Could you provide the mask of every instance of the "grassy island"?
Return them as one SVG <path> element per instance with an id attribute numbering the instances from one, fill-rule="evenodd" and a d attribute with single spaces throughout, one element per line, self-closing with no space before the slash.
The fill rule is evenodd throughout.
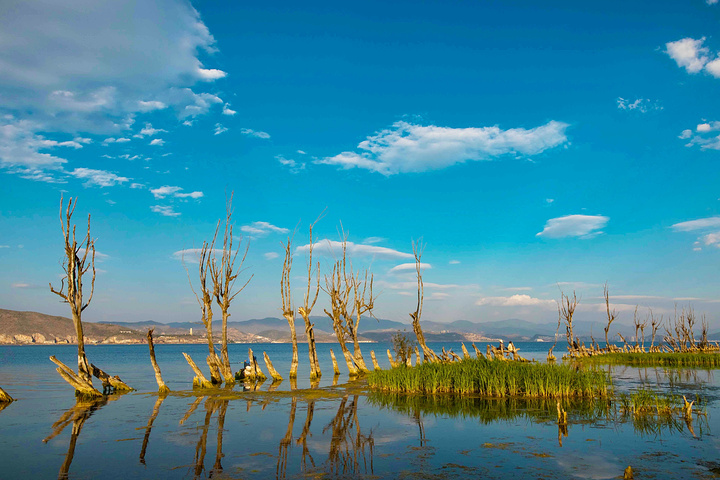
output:
<path id="1" fill-rule="evenodd" d="M 458 362 L 446 363 L 442 362 L 426 363 L 413 367 L 400 366 L 392 369 L 371 372 L 368 376 L 368 386 L 381 391 L 429 394 L 438 393 L 473 394 L 494 397 L 519 396 L 532 397 L 587 397 L 606 396 L 609 392 L 610 382 L 607 375 L 603 372 L 592 370 L 577 370 L 567 365 L 555 365 L 506 361 L 491 361 L 484 359 L 465 359 Z"/>

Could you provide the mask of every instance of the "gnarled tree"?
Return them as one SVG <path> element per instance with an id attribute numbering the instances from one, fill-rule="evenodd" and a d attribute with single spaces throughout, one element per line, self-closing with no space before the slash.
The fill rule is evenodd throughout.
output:
<path id="1" fill-rule="evenodd" d="M 611 310 L 610 307 L 609 295 L 609 291 L 607 283 L 604 286 L 604 297 L 606 306 L 606 310 L 608 322 L 606 327 L 604 328 L 606 344 L 606 350 L 611 352 L 611 347 L 609 341 L 609 336 L 608 334 L 612 323 L 617 317 L 617 312 L 615 309 Z"/>
<path id="2" fill-rule="evenodd" d="M 240 288 L 235 289 L 235 283 L 240 273 L 248 252 L 249 244 L 245 247 L 242 258 L 237 262 L 240 251 L 241 253 L 242 235 L 238 240 L 237 246 L 234 245 L 232 218 L 232 193 L 226 207 L 226 216 L 223 240 L 223 247 L 219 266 L 213 252 L 209 266 L 209 271 L 213 285 L 213 294 L 222 314 L 221 355 L 221 363 L 220 368 L 226 383 L 234 383 L 235 379 L 229 359 L 227 343 L 228 344 L 227 326 L 230 315 L 229 310 L 232 301 L 248 284 L 252 278 L 252 274 Z M 210 329 L 213 327 L 210 322 Z"/>
<path id="3" fill-rule="evenodd" d="M 435 362 L 439 361 L 438 356 L 427 346 L 423 332 L 420 323 L 424 299 L 424 285 L 422 277 L 421 259 L 424 247 L 421 241 L 413 242 L 413 253 L 415 258 L 417 281 L 417 306 L 415 312 L 411 312 L 410 316 L 412 320 L 413 329 L 419 344 L 423 352 L 423 356 L 425 361 Z"/>
<path id="4" fill-rule="evenodd" d="M 359 271 L 353 274 L 351 266 L 350 278 L 345 280 L 346 283 L 350 283 L 352 287 L 352 309 L 349 315 L 345 319 L 348 333 L 353 341 L 354 349 L 353 356 L 358 369 L 365 373 L 369 372 L 364 360 L 359 343 L 359 324 L 361 319 L 364 314 L 372 314 L 375 298 L 373 294 L 373 285 L 374 277 L 371 273 L 368 281 L 368 269 L 362 275 Z"/>
<path id="5" fill-rule="evenodd" d="M 348 306 L 352 289 L 352 284 L 349 280 L 346 270 L 346 239 L 343 237 L 342 248 L 342 259 L 336 261 L 333 267 L 331 275 L 325 275 L 325 292 L 330 296 L 330 312 L 326 309 L 323 311 L 330 317 L 335 334 L 344 356 L 350 376 L 358 376 L 358 369 L 354 357 L 349 351 L 346 344 L 346 339 L 350 337 L 347 325 L 343 320 L 349 317 Z"/>
<path id="6" fill-rule="evenodd" d="M 295 325 L 295 311 L 292 303 L 290 283 L 290 275 L 292 264 L 292 249 L 291 251 L 292 238 L 288 237 L 288 241 L 283 246 L 285 250 L 285 256 L 283 264 L 283 269 L 281 279 L 281 291 L 283 316 L 287 321 L 290 328 L 292 348 L 292 358 L 290 371 L 289 375 L 291 379 L 297 378 L 297 371 L 299 361 L 297 335 Z"/>

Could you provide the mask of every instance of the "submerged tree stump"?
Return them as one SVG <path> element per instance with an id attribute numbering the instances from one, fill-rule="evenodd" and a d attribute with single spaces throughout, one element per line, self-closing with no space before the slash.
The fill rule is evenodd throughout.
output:
<path id="1" fill-rule="evenodd" d="M 72 386 L 74 387 L 76 391 L 80 396 L 95 397 L 103 397 L 102 393 L 95 389 L 91 382 L 91 381 L 86 380 L 77 374 L 67 366 L 58 360 L 53 356 L 49 356 L 50 360 L 58 366 L 56 370 L 61 377 Z"/>
<path id="2" fill-rule="evenodd" d="M 102 382 L 104 391 L 125 392 L 134 390 L 126 384 L 117 376 L 111 376 L 93 364 L 90 364 L 91 368 L 92 374 Z"/>
<path id="3" fill-rule="evenodd" d="M 249 348 L 249 359 L 251 364 L 252 372 L 252 379 L 256 379 L 261 382 L 267 379 L 266 375 L 263 373 L 251 348 Z"/>
<path id="4" fill-rule="evenodd" d="M 416 359 L 416 365 L 420 365 L 423 363 L 423 359 L 421 355 L 417 346 L 415 346 L 415 350 L 414 348 Z"/>
<path id="5" fill-rule="evenodd" d="M 477 359 L 481 359 L 485 358 L 481 351 L 478 348 L 473 342 L 472 344 L 471 344 L 476 354 Z"/>
<path id="6" fill-rule="evenodd" d="M 267 353 L 263 351 L 263 354 L 264 360 L 271 377 L 272 377 L 273 381 L 281 381 L 284 379 L 283 378 L 277 371 L 274 367 Z"/>
<path id="7" fill-rule="evenodd" d="M 0 403 L 9 403 L 14 401 L 14 399 L 1 388 L 0 389 Z"/>
<path id="8" fill-rule="evenodd" d="M 467 349 L 464 343 L 461 343 L 461 347 L 463 355 L 464 358 L 467 359 L 471 358 L 470 354 Z"/>
<path id="9" fill-rule="evenodd" d="M 193 380 L 193 386 L 197 386 L 203 388 L 212 388 L 213 386 L 212 382 L 208 381 L 201 371 L 192 359 L 187 353 L 183 352 L 183 355 L 190 366 L 194 372 L 196 376 Z"/>
<path id="10" fill-rule="evenodd" d="M 387 351 L 387 355 L 392 368 L 394 368 L 398 366 L 398 362 L 395 361 L 389 349 Z"/>
<path id="11" fill-rule="evenodd" d="M 332 349 L 330 349 L 331 360 L 332 360 L 334 374 L 335 376 L 340 375 L 340 372 L 338 364 L 334 353 Z"/>
<path id="12" fill-rule="evenodd" d="M 167 394 L 170 390 L 164 382 L 162 378 L 161 371 L 159 366 L 156 360 L 153 339 L 153 333 L 154 329 L 149 329 L 147 335 L 148 344 L 149 348 L 151 363 L 153 367 L 160 394 Z"/>
<path id="13" fill-rule="evenodd" d="M 373 364 L 374 370 L 381 370 L 381 369 L 378 363 L 374 350 L 371 350 L 371 357 Z"/>

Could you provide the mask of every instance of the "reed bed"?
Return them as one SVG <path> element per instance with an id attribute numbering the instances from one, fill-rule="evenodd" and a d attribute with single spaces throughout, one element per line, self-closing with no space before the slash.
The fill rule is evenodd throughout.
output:
<path id="1" fill-rule="evenodd" d="M 637 366 L 654 366 L 677 367 L 701 367 L 720 368 L 720 353 L 641 353 L 610 353 L 576 358 L 575 360 L 584 364 L 603 364 Z"/>
<path id="2" fill-rule="evenodd" d="M 610 382 L 609 377 L 605 372 L 595 370 L 575 369 L 567 365 L 554 365 L 531 363 L 491 361 L 480 359 L 465 359 L 459 362 L 447 363 L 426 363 L 413 367 L 400 366 L 392 369 L 372 372 L 368 375 L 368 385 L 372 388 L 387 392 L 433 394 L 439 393 L 470 394 L 493 397 L 519 396 L 532 397 L 548 397 L 557 398 L 606 396 L 609 391 Z"/>

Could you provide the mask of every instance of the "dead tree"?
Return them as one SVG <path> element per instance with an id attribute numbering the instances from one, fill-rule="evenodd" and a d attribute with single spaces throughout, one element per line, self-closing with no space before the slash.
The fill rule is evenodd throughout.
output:
<path id="1" fill-rule="evenodd" d="M 283 244 L 285 251 L 285 257 L 283 265 L 283 269 L 281 279 L 281 292 L 283 316 L 287 321 L 290 328 L 292 348 L 292 358 L 290 371 L 289 375 L 291 379 L 296 378 L 299 360 L 298 351 L 298 345 L 295 324 L 295 311 L 292 302 L 290 283 L 290 274 L 293 260 L 291 246 L 292 242 L 292 238 L 288 237 L 287 244 Z M 311 370 L 312 368 L 312 360 L 311 362 Z"/>
<path id="2" fill-rule="evenodd" d="M 149 348 L 151 363 L 153 367 L 156 379 L 159 389 L 159 395 L 166 395 L 170 391 L 169 389 L 163 380 L 160 368 L 156 360 L 153 339 L 153 333 L 154 329 L 149 329 L 147 335 L 147 339 Z"/>
<path id="3" fill-rule="evenodd" d="M 561 300 L 558 304 L 558 309 L 559 319 L 565 323 L 566 329 L 566 336 L 568 343 L 568 349 L 571 354 L 579 349 L 579 346 L 573 335 L 573 320 L 574 312 L 579 303 L 579 302 L 574 291 L 572 298 L 562 292 L 561 291 Z"/>
<path id="4" fill-rule="evenodd" d="M 234 244 L 232 218 L 232 193 L 226 205 L 226 212 L 225 227 L 223 239 L 223 248 L 219 267 L 214 254 L 211 254 L 212 259 L 209 263 L 209 271 L 213 284 L 213 293 L 217 304 L 220 308 L 222 313 L 221 358 L 220 369 L 226 383 L 234 383 L 235 379 L 229 359 L 227 343 L 228 343 L 227 326 L 230 315 L 229 310 L 232 301 L 249 283 L 253 276 L 248 279 L 239 289 L 235 289 L 235 283 L 239 275 L 243 270 L 243 265 L 249 249 L 249 243 L 245 248 L 243 254 L 238 263 L 236 263 L 241 252 L 242 236 L 238 239 L 237 247 Z"/>
<path id="5" fill-rule="evenodd" d="M 343 239 L 342 247 L 343 251 L 342 259 L 335 262 L 331 275 L 326 275 L 325 280 L 326 286 L 324 290 L 330 297 L 330 312 L 326 308 L 324 311 L 332 321 L 332 325 L 345 359 L 350 376 L 358 376 L 358 370 L 353 356 L 349 351 L 346 344 L 346 339 L 350 336 L 348 332 L 347 325 L 343 320 L 349 316 L 348 309 L 348 304 L 352 288 L 352 284 L 347 281 L 348 277 L 346 273 L 346 241 Z"/>
<path id="6" fill-rule="evenodd" d="M 420 241 L 412 243 L 413 252 L 415 259 L 417 279 L 417 306 L 415 312 L 410 313 L 414 332 L 417 338 L 418 343 L 423 351 L 424 361 L 438 362 L 439 358 L 427 345 L 420 324 L 424 299 L 424 285 L 422 277 L 421 264 L 421 259 L 424 247 Z"/>
<path id="7" fill-rule="evenodd" d="M 608 334 L 612 323 L 617 317 L 617 312 L 614 308 L 612 311 L 610 310 L 609 291 L 607 282 L 604 287 L 604 296 L 606 305 L 606 309 L 608 321 L 607 325 L 604 329 L 606 342 L 606 349 L 609 353 L 611 351 L 611 347 L 609 342 L 609 338 Z"/>
<path id="8" fill-rule="evenodd" d="M 348 333 L 353 341 L 354 350 L 353 354 L 355 362 L 359 370 L 365 373 L 369 372 L 364 360 L 359 343 L 359 324 L 361 319 L 364 314 L 369 314 L 371 317 L 375 299 L 373 295 L 373 286 L 374 276 L 370 273 L 370 278 L 368 282 L 368 270 L 366 269 L 362 278 L 360 271 L 356 274 L 352 272 L 352 266 L 351 268 L 350 279 L 345 278 L 345 283 L 349 281 L 352 287 L 353 296 L 352 301 L 352 311 L 345 319 Z"/>
<path id="9" fill-rule="evenodd" d="M 14 399 L 1 388 L 0 389 L 0 404 L 5 403 L 9 403 L 14 401 Z"/>
<path id="10" fill-rule="evenodd" d="M 311 323 L 310 318 L 311 313 L 318 299 L 320 288 L 320 267 L 319 262 L 315 265 L 313 265 L 313 229 L 319 218 L 309 226 L 309 242 L 308 265 L 307 288 L 304 296 L 303 305 L 297 309 L 304 321 L 306 334 L 308 345 L 309 359 L 311 370 L 310 378 L 315 379 L 320 378 L 322 374 L 317 353 L 316 344 L 314 333 L 314 324 Z M 314 294 L 312 294 L 313 278 L 312 270 L 314 266 L 316 270 Z"/>
<path id="11" fill-rule="evenodd" d="M 60 210 L 61 227 L 64 239 L 64 256 L 62 265 L 64 274 L 58 291 L 50 283 L 50 291 L 62 298 L 64 303 L 68 303 L 70 307 L 78 345 L 78 371 L 77 375 L 69 368 L 56 361 L 59 366 L 58 373 L 80 393 L 95 396 L 99 393 L 92 385 L 92 376 L 94 371 L 106 376 L 102 378 L 104 384 L 109 379 L 117 379 L 118 390 L 131 389 L 116 377 L 111 377 L 89 363 L 85 353 L 83 328 L 81 319 L 82 313 L 89 305 L 93 297 L 96 274 L 95 265 L 95 240 L 90 237 L 90 215 L 88 215 L 88 225 L 85 237 L 78 243 L 76 235 L 76 225 L 71 225 L 71 221 L 77 202 L 70 198 L 63 217 L 63 199 L 61 195 Z M 92 270 L 90 293 L 86 301 L 83 296 L 83 277 Z"/>
<path id="12" fill-rule="evenodd" d="M 211 380 L 212 384 L 218 384 L 222 382 L 222 377 L 220 372 L 221 362 L 216 353 L 213 338 L 212 324 L 213 314 L 212 307 L 214 295 L 214 289 L 209 286 L 207 279 L 212 263 L 214 247 L 217 236 L 220 223 L 218 222 L 215 233 L 211 242 L 203 241 L 199 254 L 199 262 L 198 271 L 200 296 L 195 290 L 186 265 L 185 265 L 191 289 L 201 309 L 201 320 L 205 328 L 209 351 L 207 362 L 210 369 Z M 202 379 L 198 379 L 202 384 Z M 186 359 L 190 357 L 186 355 Z"/>

